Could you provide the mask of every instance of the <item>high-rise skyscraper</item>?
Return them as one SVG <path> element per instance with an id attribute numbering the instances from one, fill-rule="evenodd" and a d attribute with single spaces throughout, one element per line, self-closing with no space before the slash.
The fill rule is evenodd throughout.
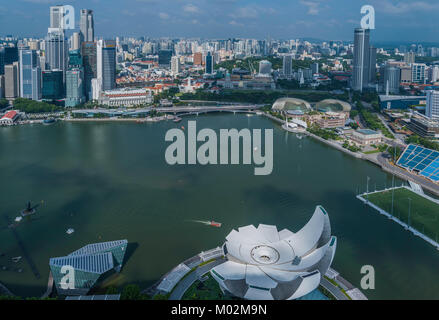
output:
<path id="1" fill-rule="evenodd" d="M 179 56 L 173 56 L 171 60 L 171 71 L 174 76 L 178 75 L 181 71 L 181 67 L 180 58 Z"/>
<path id="2" fill-rule="evenodd" d="M 50 9 L 50 28 L 63 28 L 63 22 L 64 10 L 64 6 L 60 5 L 56 5 L 58 6 L 51 6 Z"/>
<path id="3" fill-rule="evenodd" d="M 83 68 L 73 68 L 68 70 L 66 74 L 66 94 L 65 107 L 74 107 L 81 103 L 85 102 L 84 90 L 83 83 Z"/>
<path id="4" fill-rule="evenodd" d="M 165 67 L 169 68 L 171 62 L 172 54 L 172 50 L 164 49 L 163 50 L 159 50 L 158 57 L 158 62 L 161 67 Z"/>
<path id="5" fill-rule="evenodd" d="M 5 98 L 10 99 L 14 99 L 18 97 L 19 95 L 19 63 L 17 62 L 12 63 L 14 64 L 9 64 L 5 66 Z"/>
<path id="6" fill-rule="evenodd" d="M 45 42 L 45 49 L 46 63 L 47 69 L 52 70 L 61 70 L 64 74 L 67 68 L 68 58 L 68 46 L 67 39 L 65 38 L 63 29 L 57 28 L 53 29 L 49 28 L 47 36 Z"/>
<path id="7" fill-rule="evenodd" d="M 97 78 L 97 49 L 96 42 L 83 42 L 81 46 L 81 53 L 83 61 L 84 71 L 84 88 L 86 99 L 91 100 L 92 98 L 92 79 Z"/>
<path id="8" fill-rule="evenodd" d="M 42 99 L 49 100 L 56 100 L 64 98 L 63 72 L 59 70 L 53 70 L 49 71 L 42 71 Z"/>
<path id="9" fill-rule="evenodd" d="M 427 117 L 432 118 L 439 119 L 439 91 L 429 90 L 431 91 L 427 91 L 427 96 L 426 115 Z"/>
<path id="10" fill-rule="evenodd" d="M 368 87 L 370 78 L 370 51 L 370 30 L 368 29 L 356 28 L 354 34 L 354 45 L 353 68 L 353 72 L 351 81 L 351 85 L 353 90 L 361 91 Z"/>
<path id="11" fill-rule="evenodd" d="M 5 67 L 4 59 L 5 51 L 3 47 L 0 47 L 0 75 L 4 75 L 4 65 Z"/>
<path id="12" fill-rule="evenodd" d="M 404 54 L 404 63 L 409 64 L 411 64 L 415 63 L 415 53 L 413 52 L 408 52 Z"/>
<path id="13" fill-rule="evenodd" d="M 211 53 L 212 52 L 208 52 L 208 53 L 205 58 L 205 73 L 208 74 L 212 74 L 214 70 L 214 64 L 213 57 Z"/>
<path id="14" fill-rule="evenodd" d="M 80 37 L 81 39 L 80 33 L 76 32 L 74 32 L 71 37 L 70 44 L 70 50 L 79 50 L 80 48 L 80 44 L 81 42 Z"/>
<path id="15" fill-rule="evenodd" d="M 116 86 L 116 44 L 115 40 L 99 40 L 97 43 L 97 78 L 101 85 L 101 90 L 113 90 Z"/>
<path id="16" fill-rule="evenodd" d="M 383 79 L 382 86 L 383 84 L 383 89 L 386 93 L 386 95 L 389 94 L 398 94 L 400 89 L 401 75 L 401 70 L 399 67 L 392 65 L 386 64 L 383 69 Z"/>
<path id="17" fill-rule="evenodd" d="M 377 50 L 376 48 L 371 46 L 370 48 L 369 55 L 369 69 L 368 73 L 369 75 L 368 84 L 374 84 L 376 81 L 376 75 L 377 71 L 376 66 Z"/>
<path id="18" fill-rule="evenodd" d="M 74 50 L 69 52 L 69 69 L 66 73 L 66 94 L 65 107 L 74 107 L 81 103 L 85 102 L 84 79 L 84 75 L 83 60 L 79 51 L 80 50 Z"/>
<path id="19" fill-rule="evenodd" d="M 5 96 L 5 77 L 4 75 L 0 75 L 0 99 L 3 99 Z"/>
<path id="20" fill-rule="evenodd" d="M 412 63 L 411 66 L 412 78 L 412 82 L 416 83 L 425 84 L 428 74 L 427 68 L 426 64 L 418 63 Z"/>
<path id="21" fill-rule="evenodd" d="M 94 41 L 94 26 L 93 11 L 88 9 L 82 9 L 80 13 L 80 29 L 81 41 L 87 42 L 91 42 Z"/>
<path id="22" fill-rule="evenodd" d="M 41 69 L 38 64 L 38 59 L 37 54 L 35 50 L 23 49 L 19 51 L 20 79 L 20 97 L 35 100 L 41 100 Z"/>
<path id="23" fill-rule="evenodd" d="M 4 64 L 6 65 L 10 65 L 14 63 L 14 62 L 18 62 L 18 48 L 15 46 L 8 46 L 4 48 Z"/>
<path id="24" fill-rule="evenodd" d="M 285 55 L 283 58 L 283 66 L 282 71 L 283 69 L 283 75 L 287 78 L 291 78 L 292 74 L 292 56 L 290 55 Z"/>

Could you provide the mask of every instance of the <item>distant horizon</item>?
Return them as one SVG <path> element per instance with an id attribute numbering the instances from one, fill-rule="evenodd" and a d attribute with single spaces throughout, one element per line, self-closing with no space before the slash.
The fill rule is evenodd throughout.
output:
<path id="1" fill-rule="evenodd" d="M 360 26 L 361 15 L 360 10 L 363 5 L 368 4 L 375 6 L 376 26 L 371 39 L 373 43 L 391 42 L 402 43 L 439 43 L 436 39 L 439 23 L 435 17 L 439 15 L 439 5 L 425 1 L 395 0 L 371 0 L 367 2 L 346 0 L 297 0 L 284 3 L 280 0 L 274 0 L 269 3 L 259 0 L 169 0 L 165 1 L 153 0 L 126 0 L 122 2 L 113 0 L 100 1 L 73 0 L 61 4 L 71 4 L 75 9 L 76 26 L 79 27 L 79 10 L 85 8 L 93 10 L 95 23 L 95 35 L 105 38 L 120 36 L 128 37 L 171 38 L 191 38 L 214 39 L 242 38 L 251 39 L 293 39 L 298 38 L 325 39 L 348 42 L 353 41 L 353 29 Z M 43 38 L 49 26 L 49 7 L 61 3 L 57 0 L 19 0 L 14 2 L 0 5 L 0 28 L 5 34 L 25 38 Z"/>

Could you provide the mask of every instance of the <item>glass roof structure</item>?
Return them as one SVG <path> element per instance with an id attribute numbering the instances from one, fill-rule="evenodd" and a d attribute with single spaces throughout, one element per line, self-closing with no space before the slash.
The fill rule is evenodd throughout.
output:
<path id="1" fill-rule="evenodd" d="M 49 264 L 56 288 L 59 294 L 66 295 L 86 295 L 89 291 L 93 287 L 107 276 L 114 272 L 120 272 L 128 243 L 127 239 L 107 242 L 91 244 L 85 246 L 77 250 L 66 256 L 53 258 L 49 259 Z M 70 278 L 68 282 L 72 281 L 73 287 L 67 287 L 62 284 L 67 273 L 62 267 L 71 267 L 74 271 L 74 277 Z"/>
<path id="2" fill-rule="evenodd" d="M 434 150 L 426 148 L 416 145 L 410 144 L 404 151 L 397 162 L 397 165 L 406 169 L 407 170 L 419 173 L 420 175 L 425 177 L 436 183 L 439 183 L 439 151 Z"/>

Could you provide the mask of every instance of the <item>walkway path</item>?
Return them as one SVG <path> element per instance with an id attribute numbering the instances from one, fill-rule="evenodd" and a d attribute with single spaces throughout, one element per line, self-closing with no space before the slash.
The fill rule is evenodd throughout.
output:
<path id="1" fill-rule="evenodd" d="M 189 274 L 176 285 L 173 290 L 168 300 L 181 300 L 184 294 L 190 287 L 193 283 L 216 266 L 227 261 L 222 258 L 217 260 L 216 260 L 200 267 L 195 270 Z"/>
<path id="2" fill-rule="evenodd" d="M 337 287 L 329 281 L 326 278 L 322 277 L 320 284 L 321 285 L 333 295 L 336 299 L 337 300 L 349 300 L 345 294 Z"/>

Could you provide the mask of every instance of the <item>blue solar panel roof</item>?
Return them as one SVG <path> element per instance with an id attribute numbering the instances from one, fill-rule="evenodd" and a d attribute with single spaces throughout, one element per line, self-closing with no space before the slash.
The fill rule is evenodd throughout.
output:
<path id="1" fill-rule="evenodd" d="M 398 165 L 408 170 L 413 171 L 419 172 L 419 174 L 435 182 L 439 182 L 439 151 L 437 151 L 419 146 L 410 144 L 404 151 L 397 162 L 397 166 Z"/>

